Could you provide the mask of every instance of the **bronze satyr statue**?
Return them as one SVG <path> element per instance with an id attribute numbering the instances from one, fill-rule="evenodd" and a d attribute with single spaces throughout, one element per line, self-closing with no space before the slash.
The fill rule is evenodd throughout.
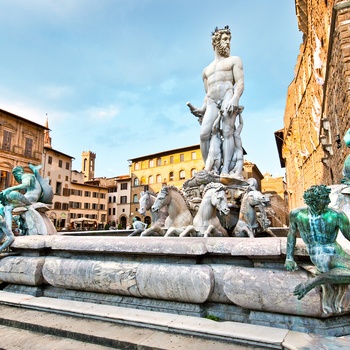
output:
<path id="1" fill-rule="evenodd" d="M 314 185 L 305 192 L 303 197 L 307 207 L 299 208 L 292 210 L 290 214 L 290 226 L 287 241 L 287 248 L 285 266 L 287 270 L 292 271 L 297 270 L 298 266 L 294 260 L 294 251 L 297 231 L 299 231 L 301 237 L 305 243 L 312 262 L 316 267 L 319 273 L 313 278 L 304 283 L 297 285 L 294 291 L 294 295 L 301 299 L 312 289 L 317 286 L 324 285 L 345 285 L 350 284 L 350 255 L 345 252 L 336 240 L 339 229 L 350 242 L 350 231 L 349 220 L 345 213 L 332 209 L 328 207 L 330 200 L 329 196 L 331 189 L 323 185 Z"/>

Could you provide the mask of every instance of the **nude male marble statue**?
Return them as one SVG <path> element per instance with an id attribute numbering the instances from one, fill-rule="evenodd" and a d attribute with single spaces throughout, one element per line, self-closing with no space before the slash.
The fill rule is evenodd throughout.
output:
<path id="1" fill-rule="evenodd" d="M 206 163 L 209 154 L 211 138 L 214 124 L 219 115 L 221 118 L 221 125 L 223 140 L 222 150 L 223 160 L 221 175 L 229 175 L 231 162 L 233 157 L 235 148 L 234 139 L 235 124 L 238 113 L 239 105 L 239 101 L 244 89 L 244 80 L 243 65 L 240 57 L 236 56 L 230 56 L 230 47 L 231 33 L 229 27 L 227 26 L 222 29 L 216 28 L 212 35 L 212 43 L 214 51 L 214 59 L 203 71 L 202 76 L 206 93 L 202 107 L 197 108 L 188 103 L 191 113 L 198 117 L 201 124 L 200 137 L 200 147 L 204 163 Z"/>

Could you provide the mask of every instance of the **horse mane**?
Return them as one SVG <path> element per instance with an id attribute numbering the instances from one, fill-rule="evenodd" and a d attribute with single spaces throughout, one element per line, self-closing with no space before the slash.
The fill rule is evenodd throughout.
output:
<path id="1" fill-rule="evenodd" d="M 203 192 L 202 196 L 204 197 L 204 196 L 208 190 L 212 189 L 213 188 L 217 190 L 221 190 L 226 191 L 227 189 L 228 188 L 224 185 L 220 183 L 216 183 L 212 182 L 208 184 L 207 184 L 204 189 Z"/>
<path id="2" fill-rule="evenodd" d="M 181 196 L 184 200 L 188 209 L 190 210 L 190 205 L 187 199 L 182 191 L 175 186 L 173 185 L 168 185 L 170 186 L 166 186 L 162 187 L 162 189 L 167 188 L 169 190 L 174 190 L 176 192 L 181 195 Z"/>
<path id="3" fill-rule="evenodd" d="M 143 192 L 146 193 L 150 195 L 152 195 L 156 197 L 158 195 L 153 191 L 148 190 Z"/>

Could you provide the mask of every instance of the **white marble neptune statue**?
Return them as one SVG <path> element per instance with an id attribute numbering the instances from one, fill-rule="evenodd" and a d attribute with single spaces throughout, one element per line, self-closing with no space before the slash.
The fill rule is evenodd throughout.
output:
<path id="1" fill-rule="evenodd" d="M 188 103 L 191 113 L 198 117 L 201 125 L 200 134 L 200 144 L 202 156 L 205 163 L 214 154 L 218 154 L 219 150 L 210 150 L 210 141 L 212 136 L 217 134 L 213 131 L 216 126 L 220 124 L 222 139 L 222 145 L 218 146 L 218 142 L 212 143 L 215 147 L 222 147 L 222 166 L 219 171 L 222 176 L 234 175 L 241 176 L 241 167 L 236 167 L 237 160 L 242 163 L 242 159 L 236 159 L 243 157 L 243 152 L 239 152 L 239 156 L 233 154 L 238 151 L 235 143 L 236 117 L 242 112 L 243 107 L 239 105 L 239 101 L 244 89 L 244 80 L 243 65 L 239 56 L 230 56 L 230 47 L 231 33 L 229 27 L 221 29 L 216 28 L 212 35 L 212 42 L 215 58 L 203 71 L 202 76 L 206 93 L 202 107 L 197 108 Z"/>

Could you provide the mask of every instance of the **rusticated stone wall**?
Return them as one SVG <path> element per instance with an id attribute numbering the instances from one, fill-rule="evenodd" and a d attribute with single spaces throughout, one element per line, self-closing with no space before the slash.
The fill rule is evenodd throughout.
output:
<path id="1" fill-rule="evenodd" d="M 312 185 L 322 183 L 328 185 L 339 183 L 342 177 L 342 169 L 344 161 L 349 152 L 342 140 L 345 133 L 350 126 L 349 116 L 350 48 L 350 1 L 296 0 L 296 9 L 299 28 L 304 36 L 295 68 L 294 78 L 288 89 L 284 121 L 284 135 L 283 154 L 286 164 L 286 178 L 290 209 L 304 205 L 302 197 L 304 191 Z"/>
<path id="2" fill-rule="evenodd" d="M 329 159 L 329 163 L 328 172 L 325 172 L 323 180 L 326 184 L 335 183 L 339 183 L 342 177 L 342 169 L 344 161 L 350 151 L 345 145 L 343 141 L 343 137 L 345 133 L 350 127 L 350 1 L 335 1 L 333 16 L 333 28 L 331 28 L 331 40 L 329 54 L 329 62 L 327 66 L 327 77 L 325 89 L 325 106 L 324 115 L 329 121 L 329 141 L 332 145 L 333 151 L 333 156 L 326 151 L 326 155 Z M 336 141 L 338 137 L 342 140 L 339 145 Z"/>

